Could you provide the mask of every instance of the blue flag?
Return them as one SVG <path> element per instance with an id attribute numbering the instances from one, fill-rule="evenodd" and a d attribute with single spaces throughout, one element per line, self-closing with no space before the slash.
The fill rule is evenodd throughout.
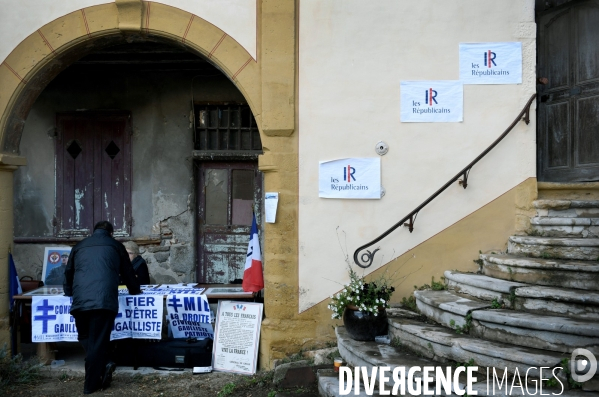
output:
<path id="1" fill-rule="evenodd" d="M 14 300 L 14 296 L 22 293 L 22 291 L 14 262 L 12 254 L 9 251 L 9 258 L 8 256 L 9 264 L 9 308 L 11 312 L 13 310 Z"/>

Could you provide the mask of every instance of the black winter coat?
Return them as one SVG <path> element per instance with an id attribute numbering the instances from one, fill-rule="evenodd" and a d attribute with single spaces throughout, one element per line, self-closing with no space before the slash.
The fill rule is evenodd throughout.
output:
<path id="1" fill-rule="evenodd" d="M 140 294 L 140 288 L 124 245 L 117 241 L 104 229 L 96 229 L 92 236 L 80 241 L 72 250 L 65 271 L 65 278 L 64 289 L 65 295 L 73 297 L 71 312 L 103 309 L 118 312 L 118 295 L 119 273 L 127 286 L 131 295 Z"/>

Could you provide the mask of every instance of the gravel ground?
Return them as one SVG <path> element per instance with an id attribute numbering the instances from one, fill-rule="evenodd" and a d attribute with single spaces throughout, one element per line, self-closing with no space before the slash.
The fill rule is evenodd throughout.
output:
<path id="1" fill-rule="evenodd" d="M 223 397 L 227 396 L 252 397 L 272 397 L 295 396 L 314 397 L 318 396 L 317 385 L 315 384 L 308 388 L 301 388 L 279 389 L 272 385 L 272 372 L 262 372 L 252 376 L 215 372 L 204 374 L 193 375 L 187 372 L 182 374 L 154 375 L 135 375 L 115 373 L 111 386 L 105 390 L 93 393 L 94 396 L 155 397 L 176 397 L 192 396 L 205 397 L 212 396 Z M 73 376 L 63 371 L 59 376 L 55 373 L 44 375 L 38 382 L 15 389 L 6 390 L 4 395 L 11 396 L 44 397 L 70 397 L 83 395 L 83 378 L 79 376 Z"/>
<path id="2" fill-rule="evenodd" d="M 319 397 L 316 381 L 308 387 L 299 388 L 297 387 L 287 388 L 276 387 L 272 382 L 274 371 L 262 371 L 252 376 L 221 372 L 192 375 L 190 368 L 183 371 L 157 371 L 150 368 L 140 368 L 136 372 L 130 367 L 117 367 L 111 386 L 105 390 L 93 393 L 92 396 L 157 397 L 177 396 L 220 397 L 279 397 L 292 396 Z M 40 372 L 41 376 L 36 381 L 17 386 L 0 388 L 0 395 L 31 397 L 66 397 L 83 396 L 84 370 L 83 351 L 78 343 L 60 343 L 56 345 L 57 351 L 56 358 L 65 360 L 65 364 L 57 369 L 45 365 Z M 25 360 L 35 357 L 35 345 L 24 345 L 22 350 Z"/>

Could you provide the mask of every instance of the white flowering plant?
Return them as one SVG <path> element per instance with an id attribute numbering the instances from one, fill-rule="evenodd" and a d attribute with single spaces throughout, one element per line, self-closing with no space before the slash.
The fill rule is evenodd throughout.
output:
<path id="1" fill-rule="evenodd" d="M 386 308 L 395 288 L 389 285 L 389 280 L 384 277 L 368 282 L 357 274 L 351 267 L 349 270 L 350 282 L 339 292 L 331 296 L 331 301 L 327 308 L 333 311 L 332 319 L 341 319 L 346 307 L 350 306 L 357 310 L 365 312 L 369 312 L 376 316 L 381 308 Z"/>

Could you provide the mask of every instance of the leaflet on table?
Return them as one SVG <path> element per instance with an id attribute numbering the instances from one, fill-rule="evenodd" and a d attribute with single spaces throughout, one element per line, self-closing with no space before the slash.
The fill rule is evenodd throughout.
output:
<path id="1" fill-rule="evenodd" d="M 214 334 L 210 320 L 211 320 L 210 309 L 206 295 L 184 294 L 169 294 L 167 297 L 167 317 L 169 321 L 169 325 L 174 338 L 195 338 L 200 339 L 209 338 L 214 339 Z"/>
<path id="2" fill-rule="evenodd" d="M 161 298 L 156 296 L 149 296 L 143 295 L 135 295 L 119 296 L 119 310 L 114 323 L 114 327 L 111 336 L 111 340 L 129 338 L 152 339 L 161 339 L 163 308 L 163 303 Z"/>
<path id="3" fill-rule="evenodd" d="M 157 295 L 180 294 L 185 294 L 198 295 L 202 294 L 205 288 L 184 287 L 174 287 L 164 288 L 161 286 L 153 288 L 142 289 L 142 294 L 147 295 Z M 119 295 L 128 295 L 129 293 L 128 288 L 119 289 Z"/>

